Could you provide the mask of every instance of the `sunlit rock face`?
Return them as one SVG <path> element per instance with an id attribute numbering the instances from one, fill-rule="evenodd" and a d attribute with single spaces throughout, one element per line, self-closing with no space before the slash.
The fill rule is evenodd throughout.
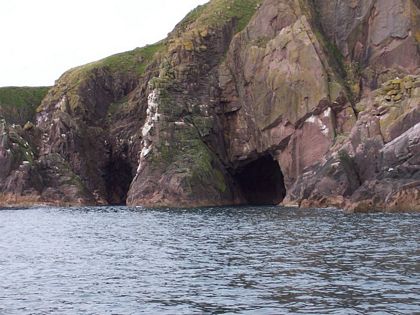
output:
<path id="1" fill-rule="evenodd" d="M 420 54 L 420 11 L 417 0 L 374 1 L 214 0 L 192 11 L 162 42 L 101 60 L 66 72 L 44 98 L 31 125 L 13 127 L 5 121 L 0 126 L 0 203 L 17 203 L 118 204 L 157 206 L 198 206 L 240 204 L 281 204 L 308 207 L 343 207 L 353 211 L 387 210 L 392 211 L 419 210 L 419 190 Z"/>

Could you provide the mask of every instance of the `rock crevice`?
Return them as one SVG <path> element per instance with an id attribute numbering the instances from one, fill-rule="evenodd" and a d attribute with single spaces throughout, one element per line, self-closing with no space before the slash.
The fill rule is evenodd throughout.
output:
<path id="1" fill-rule="evenodd" d="M 120 204 L 152 206 L 191 206 L 253 204 L 280 204 L 307 207 L 343 207 L 353 211 L 387 210 L 392 211 L 418 210 L 420 174 L 419 148 L 420 98 L 420 10 L 415 0 L 366 1 L 280 0 L 214 0 L 194 10 L 161 42 L 67 71 L 48 92 L 30 123 L 12 117 L 9 110 L 0 124 L 0 204 Z"/>

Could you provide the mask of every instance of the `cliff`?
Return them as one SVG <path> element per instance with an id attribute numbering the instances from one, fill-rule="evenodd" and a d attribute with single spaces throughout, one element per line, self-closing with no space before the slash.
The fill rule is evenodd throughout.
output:
<path id="1" fill-rule="evenodd" d="M 367 1 L 277 0 L 213 0 L 189 13 L 163 41 L 67 71 L 49 91 L 38 108 L 33 124 L 15 125 L 6 115 L 0 124 L 0 204 L 120 204 L 154 206 L 193 206 L 247 204 L 281 204 L 308 207 L 342 207 L 354 211 L 420 211 L 420 4 L 414 0 Z"/>

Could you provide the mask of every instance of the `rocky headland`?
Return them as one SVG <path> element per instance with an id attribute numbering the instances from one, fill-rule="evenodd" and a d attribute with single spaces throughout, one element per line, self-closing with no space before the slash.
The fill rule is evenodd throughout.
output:
<path id="1" fill-rule="evenodd" d="M 119 204 L 168 207 L 252 204 L 279 204 L 306 207 L 337 207 L 355 211 L 420 211 L 420 2 L 416 0 L 334 0 L 213 0 L 189 13 L 165 39 L 155 44 L 116 55 L 68 71 L 61 76 L 53 87 L 35 89 L 0 88 L 0 205 L 90 205 Z"/>

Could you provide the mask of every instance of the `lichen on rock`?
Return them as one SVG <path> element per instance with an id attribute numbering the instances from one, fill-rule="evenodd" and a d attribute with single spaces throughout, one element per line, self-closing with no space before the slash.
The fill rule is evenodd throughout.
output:
<path id="1" fill-rule="evenodd" d="M 367 1 L 277 0 L 213 0 L 189 13 L 163 41 L 72 69 L 65 73 L 47 93 L 33 118 L 18 122 L 24 127 L 13 126 L 13 113 L 0 122 L 0 204 L 16 202 L 63 204 L 120 204 L 158 206 L 191 206 L 246 204 L 250 202 L 277 203 L 307 207 L 341 207 L 353 211 L 395 211 L 418 210 L 420 181 L 419 141 L 420 105 L 419 7 L 414 0 Z"/>

